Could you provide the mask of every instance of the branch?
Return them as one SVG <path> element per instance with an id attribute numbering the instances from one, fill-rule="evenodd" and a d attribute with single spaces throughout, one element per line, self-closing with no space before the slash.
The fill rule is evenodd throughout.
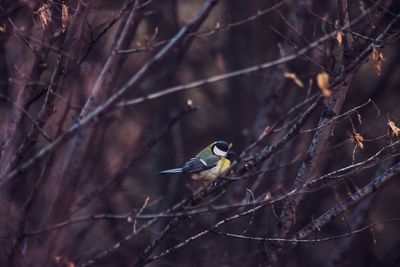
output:
<path id="1" fill-rule="evenodd" d="M 327 211 L 319 217 L 304 227 L 292 236 L 292 238 L 299 239 L 303 239 L 319 229 L 336 218 L 342 213 L 350 208 L 368 196 L 375 192 L 388 182 L 390 178 L 399 174 L 400 172 L 400 161 L 399 161 L 382 174 L 377 176 L 371 180 L 371 182 L 366 185 L 361 189 L 351 195 L 345 200 Z"/>
<path id="2" fill-rule="evenodd" d="M 57 149 L 64 143 L 72 138 L 77 132 L 85 127 L 110 110 L 125 93 L 134 86 L 137 86 L 151 70 L 171 52 L 177 45 L 183 41 L 185 36 L 197 29 L 206 18 L 211 10 L 216 4 L 218 0 L 208 0 L 206 3 L 194 19 L 181 29 L 171 41 L 167 44 L 132 77 L 114 94 L 103 104 L 92 111 L 79 121 L 75 123 L 70 127 L 52 143 L 43 148 L 39 151 L 29 160 L 15 169 L 9 172 L 0 182 L 0 188 L 2 187 L 23 172 L 27 170 L 43 157 L 47 155 L 52 151 Z"/>
<path id="3" fill-rule="evenodd" d="M 234 22 L 222 26 L 218 24 L 213 29 L 196 31 L 188 35 L 188 37 L 209 36 L 213 34 L 230 30 L 233 28 L 255 20 L 262 16 L 275 10 L 289 1 L 287 0 L 283 0 L 266 9 L 257 11 L 256 14 L 244 19 Z M 160 46 L 166 43 L 172 39 L 164 40 L 155 43 L 151 43 L 143 47 L 136 48 L 117 51 L 122 54 L 127 54 L 136 53 L 144 51 L 151 50 Z"/>
<path id="4" fill-rule="evenodd" d="M 122 16 L 124 12 L 128 10 L 130 5 L 135 1 L 133 0 L 129 0 L 122 9 L 122 10 L 117 13 L 114 17 L 107 22 L 106 21 L 105 25 L 98 34 L 94 37 L 92 37 L 90 41 L 88 47 L 83 55 L 77 64 L 78 65 L 82 64 L 88 56 L 93 49 L 96 43 L 109 31 Z M 141 4 L 136 5 L 133 10 L 138 10 L 143 8 L 151 3 L 154 0 L 147 0 L 147 1 Z"/>
<path id="5" fill-rule="evenodd" d="M 296 121 L 293 126 L 288 132 L 281 140 L 281 141 L 274 145 L 269 147 L 261 153 L 259 157 L 253 161 L 249 161 L 241 168 L 235 172 L 239 174 L 247 171 L 256 165 L 265 160 L 278 150 L 282 148 L 285 144 L 291 140 L 300 128 L 305 122 L 312 112 L 318 105 L 320 98 L 317 98 L 311 106 L 304 112 L 303 116 Z M 174 229 L 180 222 L 180 218 L 173 218 L 167 225 L 161 233 L 145 250 L 139 258 L 135 265 L 136 267 L 144 265 L 150 261 L 149 257 L 152 253 L 166 237 L 166 235 Z M 233 180 L 222 180 L 222 183 L 215 182 L 215 186 L 207 193 L 207 187 L 202 188 L 191 196 L 175 206 L 175 209 L 184 205 L 188 204 L 189 202 L 191 206 L 195 206 L 200 203 L 208 194 L 216 192 L 231 182 Z M 231 168 L 235 167 L 233 165 Z M 229 170 L 226 172 L 229 173 Z"/>
<path id="6" fill-rule="evenodd" d="M 260 239 L 251 237 L 252 240 L 260 241 L 283 242 L 289 242 L 293 246 L 299 243 L 305 242 L 306 243 L 315 242 L 315 239 L 310 240 L 304 239 L 309 235 L 318 230 L 324 225 L 336 218 L 340 214 L 364 198 L 376 191 L 381 187 L 392 177 L 400 173 L 400 161 L 397 164 L 393 165 L 390 169 L 380 176 L 375 177 L 370 183 L 341 203 L 328 211 L 302 229 L 290 238 L 264 238 Z M 247 215 L 253 213 L 263 207 L 265 205 L 260 205 L 235 215 L 226 218 L 213 225 L 213 226 L 199 233 L 188 238 L 174 246 L 161 252 L 159 255 L 149 258 L 146 262 L 147 263 L 154 261 L 162 257 L 170 254 L 194 241 L 210 232 L 215 232 L 215 229 L 222 225 Z M 342 235 L 320 239 L 321 242 L 339 238 L 349 236 L 349 232 Z M 355 231 L 361 232 L 370 227 L 368 226 Z M 400 221 L 397 217 L 394 221 Z M 239 238 L 237 234 L 233 236 Z M 389 220 L 384 222 L 389 222 L 393 220 Z M 291 191 L 288 195 L 292 195 Z"/>
<path id="7" fill-rule="evenodd" d="M 346 68 L 341 68 L 342 71 L 348 70 L 345 73 L 339 74 L 339 79 L 343 79 L 342 85 L 337 90 L 333 90 L 334 95 L 329 100 L 324 110 L 321 115 L 320 121 L 317 128 L 318 129 L 314 136 L 309 148 L 309 152 L 310 159 L 305 161 L 299 171 L 294 184 L 292 188 L 296 188 L 311 180 L 324 156 L 324 150 L 328 143 L 332 135 L 334 129 L 334 125 L 328 123 L 336 114 L 338 114 L 343 104 L 348 87 L 351 80 L 355 73 L 355 69 L 360 67 L 366 57 L 376 44 L 371 42 L 367 47 L 360 55 L 358 55 L 352 64 L 346 63 Z M 301 194 L 292 199 L 289 199 L 285 206 L 286 206 L 282 212 L 278 226 L 278 237 L 286 237 L 291 229 L 295 222 L 295 216 L 297 209 L 303 198 Z M 394 24 L 400 17 L 399 13 L 388 25 L 376 40 L 381 43 L 387 33 Z M 327 125 L 323 128 L 318 128 L 322 125 Z"/>
<path id="8" fill-rule="evenodd" d="M 115 106 L 119 108 L 123 107 L 140 104 L 144 102 L 165 96 L 174 93 L 194 88 L 203 86 L 209 84 L 218 82 L 232 78 L 271 68 L 294 60 L 301 56 L 305 55 L 308 52 L 328 40 L 335 37 L 337 29 L 321 37 L 317 40 L 311 43 L 307 46 L 290 55 L 271 61 L 234 71 L 218 75 L 204 79 L 181 85 L 170 87 L 148 95 L 136 98 L 130 100 L 126 100 L 122 101 Z M 376 8 L 375 4 L 374 6 L 368 9 L 365 13 L 354 19 L 350 25 L 344 26 L 338 29 L 339 30 L 345 30 L 349 27 L 359 22 L 367 16 L 371 12 Z"/>
<path id="9" fill-rule="evenodd" d="M 78 190 L 78 186 L 81 178 L 79 174 L 82 170 L 93 137 L 99 124 L 95 123 L 81 130 L 70 143 L 71 149 L 64 160 L 65 161 L 61 176 L 56 188 L 56 197 L 50 205 L 49 223 L 55 223 L 61 221 L 69 216 L 76 195 Z M 137 12 L 137 6 L 141 4 L 143 0 L 131 1 L 127 4 L 129 8 L 125 10 L 124 17 L 118 29 L 114 39 L 114 43 L 110 53 L 96 81 L 84 106 L 78 117 L 78 121 L 92 111 L 111 94 L 117 77 L 119 73 L 120 67 L 125 59 L 116 53 L 117 50 L 128 45 L 131 41 L 140 22 L 142 17 L 141 12 Z M 49 240 L 54 240 L 56 237 L 49 237 Z"/>
<path id="10" fill-rule="evenodd" d="M 371 197 L 366 199 L 358 204 L 355 210 L 349 219 L 349 224 L 345 221 L 346 225 L 350 229 L 355 229 L 360 227 L 363 222 L 366 218 L 371 207 L 373 202 L 374 197 Z M 332 267 L 336 266 L 339 267 L 348 254 L 348 253 L 352 251 L 351 246 L 352 241 L 354 240 L 354 236 L 342 240 L 335 248 L 330 254 L 328 266 Z M 346 217 L 341 219 L 346 220 Z M 352 230 L 351 233 L 355 233 Z"/>
<path id="11" fill-rule="evenodd" d="M 345 233 L 331 236 L 323 238 L 305 239 L 289 239 L 281 238 L 259 237 L 249 236 L 222 232 L 210 230 L 208 231 L 218 235 L 240 239 L 255 241 L 279 242 L 294 243 L 309 243 L 313 244 L 323 242 L 335 240 L 343 238 L 348 238 L 355 234 L 363 233 L 367 230 L 373 230 L 374 226 L 390 223 L 396 223 L 400 222 L 400 218 L 395 218 L 381 221 L 370 224 L 355 230 L 351 230 Z"/>
<path id="12" fill-rule="evenodd" d="M 6 99 L 9 102 L 14 105 L 29 119 L 32 124 L 36 129 L 47 141 L 52 142 L 52 140 L 41 127 L 42 126 L 39 126 L 35 119 L 35 118 L 32 117 L 27 110 L 26 110 L 21 106 L 8 97 L 0 93 L 0 98 Z"/>
<path id="13" fill-rule="evenodd" d="M 367 159 L 361 162 L 353 164 L 331 172 L 314 179 L 301 187 L 282 195 L 278 195 L 271 199 L 267 199 L 263 196 L 257 200 L 250 202 L 242 202 L 225 204 L 214 206 L 198 207 L 190 209 L 189 208 L 179 212 L 168 212 L 141 214 L 130 212 L 122 214 L 97 214 L 68 219 L 66 221 L 52 225 L 42 229 L 24 232 L 26 236 L 30 236 L 39 235 L 46 232 L 55 230 L 76 224 L 90 221 L 105 220 L 120 220 L 124 221 L 139 220 L 144 220 L 179 217 L 185 217 L 207 213 L 211 213 L 231 211 L 238 208 L 260 205 L 272 205 L 286 199 L 288 197 L 295 194 L 299 194 L 309 193 L 311 188 L 322 181 L 325 181 L 324 185 L 312 190 L 314 191 L 322 189 L 332 185 L 331 181 L 335 181 L 337 183 L 338 178 L 344 178 L 349 175 L 354 173 L 355 169 L 359 171 L 363 169 L 362 167 L 372 162 L 377 160 L 380 155 L 385 151 L 390 151 L 396 145 L 400 144 L 400 140 L 392 144 L 386 146 Z M 237 180 L 247 178 L 264 173 L 277 168 L 271 168 L 270 170 L 266 170 L 250 174 L 246 176 L 230 177 L 220 177 L 224 179 Z M 387 158 L 384 158 L 369 167 L 375 166 Z M 350 171 L 346 173 L 343 173 L 345 171 Z M 342 172 L 343 174 L 337 175 Z"/>
<path id="14" fill-rule="evenodd" d="M 175 124 L 181 120 L 184 116 L 197 110 L 197 107 L 189 106 L 170 119 L 160 132 L 159 134 L 144 143 L 143 147 L 136 153 L 128 159 L 118 171 L 118 172 L 109 179 L 101 186 L 97 188 L 93 191 L 87 194 L 77 201 L 73 210 L 72 213 L 74 213 L 90 204 L 90 203 L 98 198 L 103 194 L 110 190 L 118 184 L 121 183 L 125 175 L 132 167 L 136 165 L 141 158 L 156 145 Z"/>

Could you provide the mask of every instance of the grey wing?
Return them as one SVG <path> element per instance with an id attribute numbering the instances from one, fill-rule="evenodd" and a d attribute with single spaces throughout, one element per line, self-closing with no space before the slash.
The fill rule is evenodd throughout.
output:
<path id="1" fill-rule="evenodd" d="M 216 166 L 219 159 L 217 156 L 209 156 L 204 159 L 196 158 L 198 157 L 193 158 L 186 163 L 183 167 L 183 172 L 188 173 L 195 173 L 210 169 Z"/>

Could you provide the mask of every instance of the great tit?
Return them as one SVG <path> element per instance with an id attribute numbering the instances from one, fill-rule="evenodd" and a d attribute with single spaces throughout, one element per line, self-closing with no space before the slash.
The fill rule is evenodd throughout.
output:
<path id="1" fill-rule="evenodd" d="M 209 182 L 214 180 L 221 175 L 228 169 L 235 154 L 234 152 L 230 151 L 231 146 L 232 145 L 224 141 L 216 141 L 209 145 L 198 153 L 197 155 L 184 164 L 185 165 L 181 168 L 170 169 L 162 171 L 158 174 L 162 174 L 185 173 L 191 175 L 192 179 L 199 180 L 205 182 Z"/>

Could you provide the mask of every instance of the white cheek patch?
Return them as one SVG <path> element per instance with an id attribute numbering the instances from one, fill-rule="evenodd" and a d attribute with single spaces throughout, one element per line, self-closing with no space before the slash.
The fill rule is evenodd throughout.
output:
<path id="1" fill-rule="evenodd" d="M 213 153 L 218 156 L 222 157 L 226 157 L 227 153 L 227 152 L 221 150 L 216 146 L 214 146 L 213 149 Z"/>

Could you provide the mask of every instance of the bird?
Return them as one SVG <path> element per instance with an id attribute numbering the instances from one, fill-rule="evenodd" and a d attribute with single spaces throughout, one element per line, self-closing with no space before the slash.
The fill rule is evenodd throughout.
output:
<path id="1" fill-rule="evenodd" d="M 190 174 L 192 179 L 201 181 L 207 183 L 215 180 L 219 176 L 225 173 L 230 166 L 235 154 L 231 149 L 232 144 L 225 141 L 215 141 L 199 152 L 196 156 L 192 158 L 187 162 L 180 168 L 168 169 L 160 172 L 157 174 L 172 174 L 179 173 Z"/>

